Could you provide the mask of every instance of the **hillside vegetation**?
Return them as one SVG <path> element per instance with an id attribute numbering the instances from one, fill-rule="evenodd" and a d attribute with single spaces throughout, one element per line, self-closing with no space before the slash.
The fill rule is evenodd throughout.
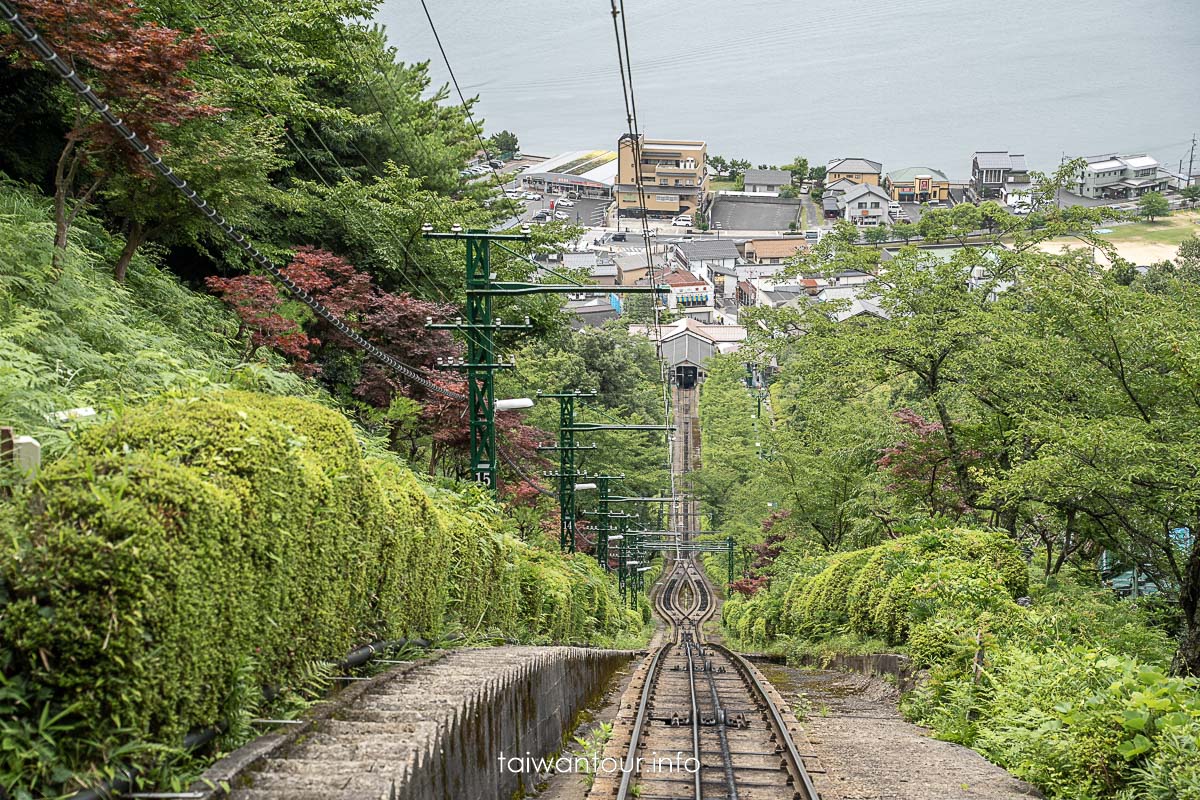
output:
<path id="1" fill-rule="evenodd" d="M 920 671 L 918 687 L 902 701 L 905 714 L 947 739 L 969 745 L 1056 798 L 1200 798 L 1200 649 L 1200 548 L 1197 544 L 1194 362 L 1200 336 L 1191 308 L 1200 294 L 1200 249 L 1186 243 L 1172 259 L 1139 271 L 1124 263 L 1105 270 L 1075 253 L 1041 253 L 1042 238 L 1070 227 L 1073 238 L 1093 238 L 1088 212 L 1075 209 L 1046 214 L 1044 231 L 1000 216 L 1012 246 L 978 246 L 940 254 L 906 247 L 885 263 L 838 231 L 791 268 L 810 275 L 854 268 L 878 276 L 870 290 L 883 314 L 834 321 L 823 306 L 751 310 L 751 346 L 764 354 L 753 367 L 769 380 L 760 408 L 742 353 L 711 362 L 700 400 L 705 459 L 696 484 L 720 528 L 738 541 L 739 575 L 723 614 L 728 635 L 742 647 L 816 659 L 838 652 L 903 652 Z M 1122 599 L 1101 580 L 1141 575 L 1136 598 Z"/>

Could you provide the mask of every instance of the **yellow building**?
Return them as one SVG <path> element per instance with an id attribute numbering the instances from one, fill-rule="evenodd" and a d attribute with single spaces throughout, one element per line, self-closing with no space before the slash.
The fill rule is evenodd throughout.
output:
<path id="1" fill-rule="evenodd" d="M 827 163 L 824 185 L 828 186 L 841 179 L 845 179 L 857 184 L 869 184 L 878 186 L 881 182 L 882 164 L 868 159 L 858 158 L 837 158 Z"/>
<path id="2" fill-rule="evenodd" d="M 948 178 L 938 170 L 926 167 L 910 167 L 888 173 L 883 184 L 894 201 L 918 203 L 931 202 L 947 202 L 950 197 L 950 183 Z"/>
<path id="3" fill-rule="evenodd" d="M 637 174 L 635 170 L 635 150 L 640 149 L 640 174 L 648 216 L 664 218 L 686 213 L 694 214 L 703 207 L 708 188 L 705 141 L 650 139 L 640 136 L 640 148 L 636 148 L 633 136 L 626 134 L 619 139 L 617 179 L 614 189 L 619 216 L 638 216 L 641 203 L 637 187 Z"/>

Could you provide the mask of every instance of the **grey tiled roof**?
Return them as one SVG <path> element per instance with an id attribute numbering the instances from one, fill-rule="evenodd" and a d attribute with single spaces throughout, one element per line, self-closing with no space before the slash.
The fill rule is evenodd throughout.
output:
<path id="1" fill-rule="evenodd" d="M 735 259 L 739 257 L 739 253 L 734 242 L 728 239 L 720 239 L 716 240 L 701 240 L 686 242 L 681 242 L 675 245 L 689 262 L 710 259 Z"/>
<path id="2" fill-rule="evenodd" d="M 781 170 L 763 169 L 751 169 L 744 172 L 744 183 L 747 185 L 754 184 L 785 185 L 791 183 L 791 173 Z"/>
<path id="3" fill-rule="evenodd" d="M 873 173 L 878 175 L 882 170 L 882 164 L 869 159 L 859 158 L 844 158 L 831 161 L 827 166 L 827 172 Z"/>
<path id="4" fill-rule="evenodd" d="M 1009 169 L 1023 172 L 1027 169 L 1024 154 L 1011 154 L 1006 151 L 983 151 L 974 153 L 973 157 L 977 162 L 980 169 Z"/>

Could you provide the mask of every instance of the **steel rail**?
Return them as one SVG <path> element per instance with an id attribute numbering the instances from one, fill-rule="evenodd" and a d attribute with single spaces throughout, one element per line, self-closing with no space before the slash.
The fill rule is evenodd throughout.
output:
<path id="1" fill-rule="evenodd" d="M 819 795 L 804 765 L 803 759 L 797 749 L 780 711 L 776 704 L 772 701 L 765 688 L 752 667 L 741 655 L 721 645 L 711 644 L 709 646 L 725 655 L 731 662 L 745 683 L 751 687 L 765 705 L 769 713 L 771 726 L 775 728 L 777 741 L 781 746 L 789 771 L 799 782 L 799 793 L 802 800 L 820 800 Z"/>

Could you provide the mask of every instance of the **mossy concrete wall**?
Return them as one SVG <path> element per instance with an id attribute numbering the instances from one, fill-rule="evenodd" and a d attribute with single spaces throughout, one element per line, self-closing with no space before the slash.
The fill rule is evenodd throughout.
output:
<path id="1" fill-rule="evenodd" d="M 224 791 L 203 788 L 228 782 L 235 800 L 348 800 L 352 798 L 403 798 L 407 800 L 505 800 L 536 785 L 539 776 L 523 767 L 515 769 L 506 759 L 547 758 L 559 751 L 579 712 L 605 690 L 616 671 L 634 655 L 630 652 L 569 647 L 504 647 L 454 651 L 435 661 L 396 670 L 349 688 L 335 703 L 321 707 L 297 729 L 254 742 L 210 768 L 193 788 L 210 798 L 225 797 Z"/>

